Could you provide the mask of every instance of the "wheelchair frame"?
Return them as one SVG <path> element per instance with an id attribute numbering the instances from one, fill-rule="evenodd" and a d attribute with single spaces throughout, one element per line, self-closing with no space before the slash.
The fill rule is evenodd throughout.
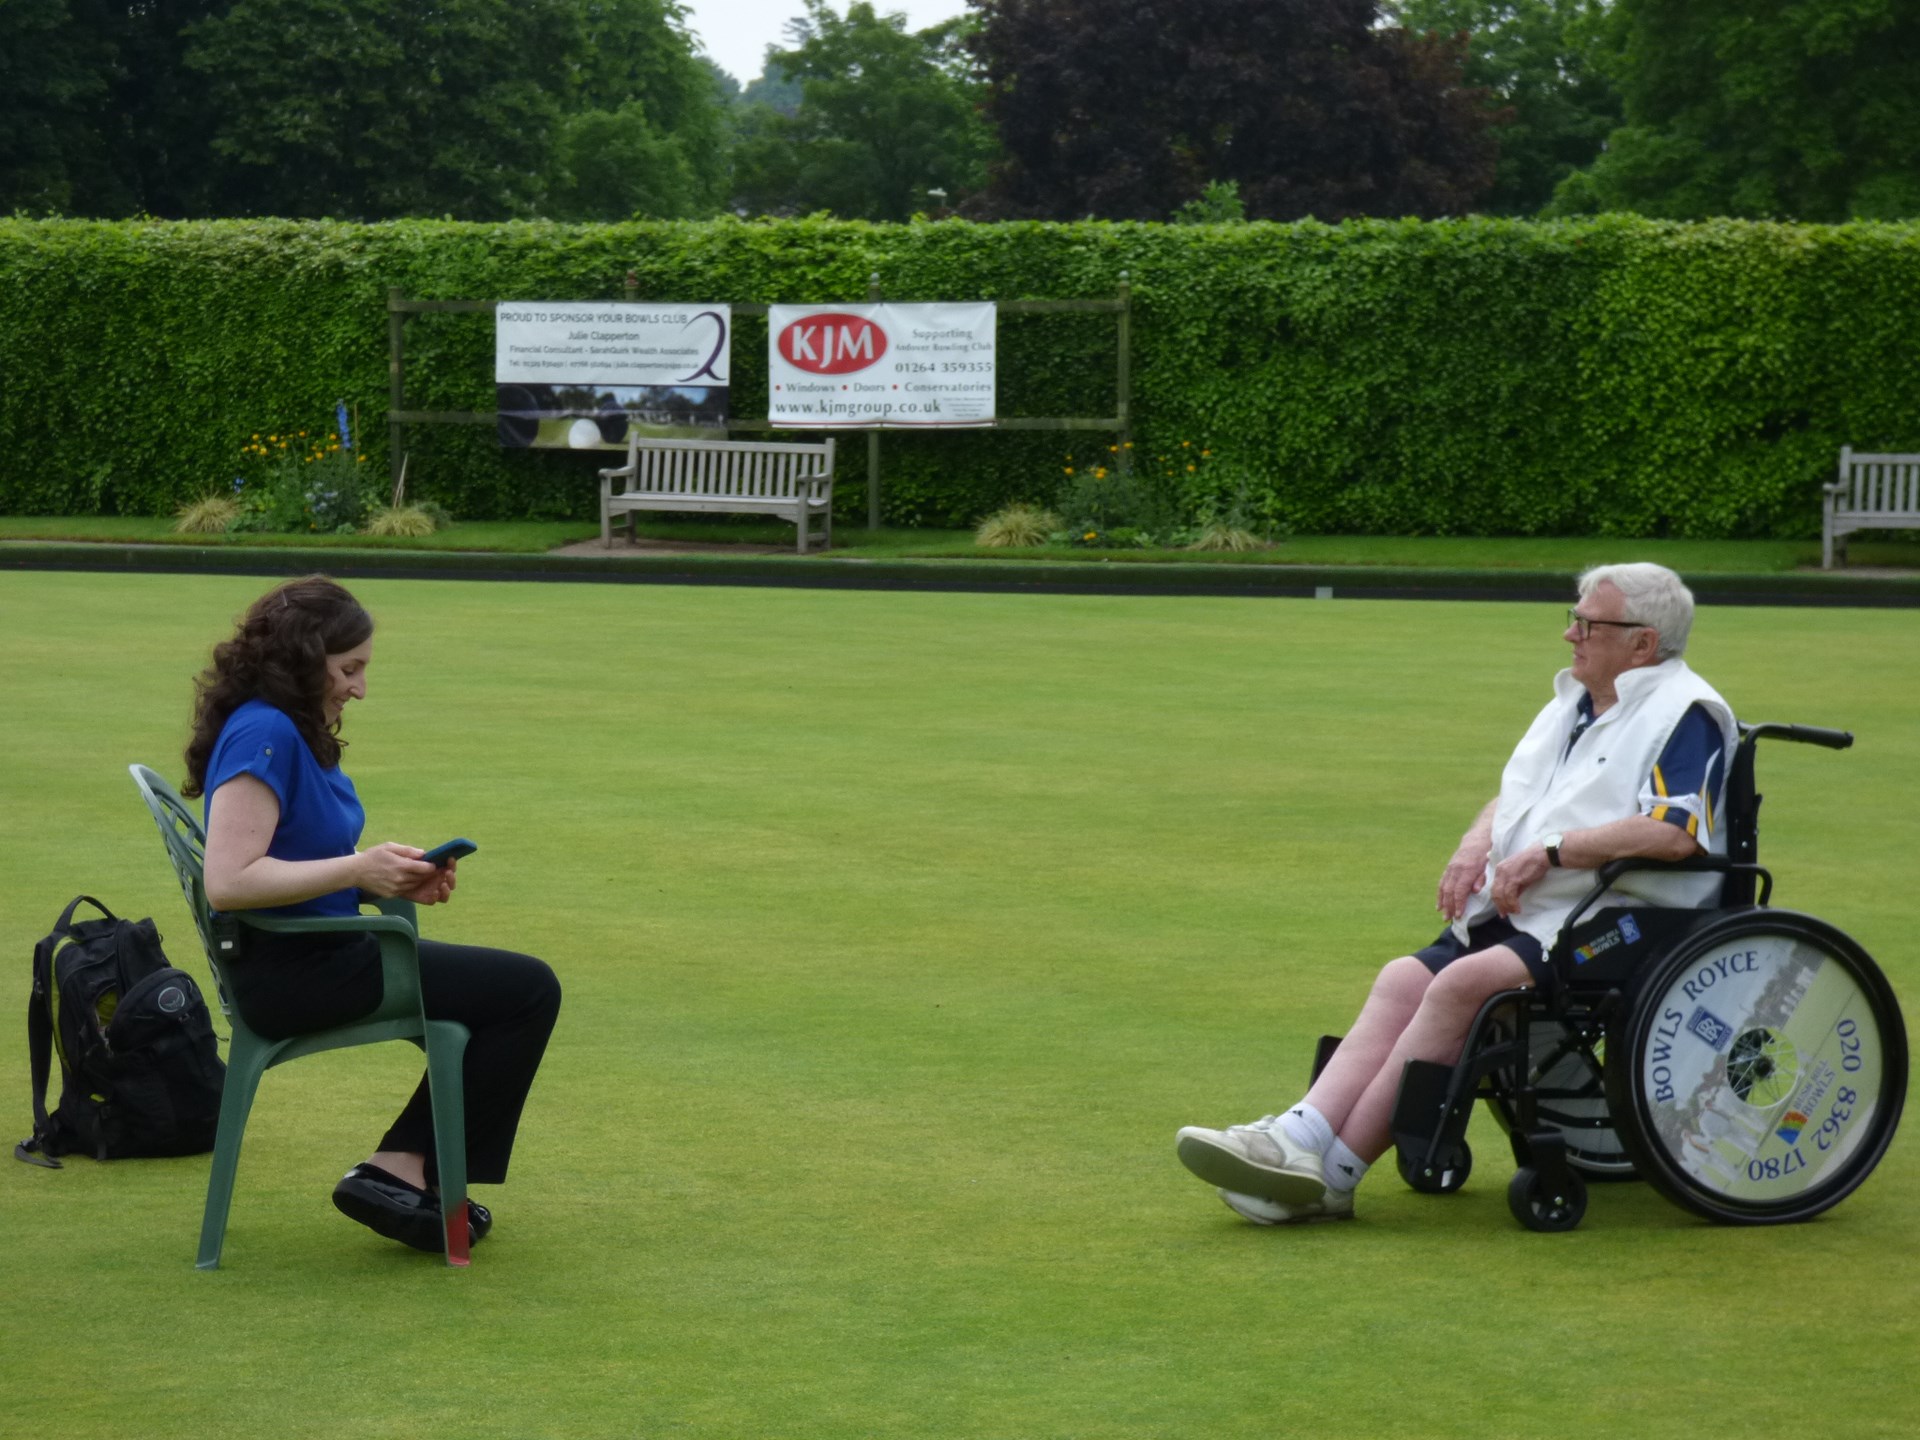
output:
<path id="1" fill-rule="evenodd" d="M 1549 1232 L 1574 1229 L 1586 1213 L 1587 1181 L 1644 1178 L 1673 1203 L 1724 1224 L 1762 1224 L 1805 1220 L 1836 1204 L 1866 1179 L 1891 1141 L 1905 1097 L 1908 1051 L 1899 1006 L 1882 972 L 1861 947 L 1825 921 L 1770 907 L 1772 875 L 1758 863 L 1759 794 L 1754 781 L 1754 748 L 1763 737 L 1844 750 L 1854 742 L 1851 733 L 1792 725 L 1744 725 L 1729 772 L 1726 810 L 1730 853 L 1675 862 L 1624 859 L 1604 865 L 1548 952 L 1554 981 L 1543 988 L 1503 990 L 1481 1006 L 1455 1065 L 1413 1060 L 1405 1065 L 1391 1123 L 1400 1174 L 1417 1191 L 1448 1194 L 1463 1185 L 1473 1165 L 1465 1134 L 1474 1099 L 1486 1100 L 1507 1130 L 1517 1167 L 1508 1188 L 1509 1209 L 1524 1227 Z M 1590 911 L 1620 875 L 1632 869 L 1724 872 L 1720 906 L 1696 910 L 1628 905 Z M 1837 1016 L 1805 1071 L 1783 1029 L 1817 983 L 1821 1004 Z M 1756 991 L 1739 1027 L 1719 1019 L 1707 1005 L 1685 1007 L 1733 970 L 1752 972 L 1769 961 L 1769 978 L 1728 983 Z M 1682 1030 L 1712 1049 L 1683 1108 L 1676 1103 Z M 1315 1076 L 1339 1041 L 1322 1037 Z M 1715 1108 L 1724 1091 L 1733 1095 L 1733 1115 Z M 1729 943 L 1752 938 L 1753 948 L 1726 950 Z M 1754 1023 L 1763 1010 L 1778 1025 Z M 1699 1044 L 1688 1062 L 1701 1068 Z M 1830 961 L 1834 980 L 1819 979 Z"/>

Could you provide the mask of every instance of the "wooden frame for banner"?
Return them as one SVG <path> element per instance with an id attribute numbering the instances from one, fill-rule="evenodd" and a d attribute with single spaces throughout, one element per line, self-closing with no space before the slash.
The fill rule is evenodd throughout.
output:
<path id="1" fill-rule="evenodd" d="M 1131 413 L 1130 373 L 1131 301 L 1128 272 L 1121 271 L 1116 295 L 1109 299 L 997 301 L 997 309 L 1004 314 L 1109 313 L 1116 315 L 1116 414 L 1104 417 L 1001 417 L 986 425 L 953 428 L 987 430 L 1117 431 L 1122 467 L 1130 467 Z M 388 423 L 391 480 L 397 490 L 405 462 L 405 428 L 414 424 L 497 424 L 495 411 L 423 411 L 407 409 L 405 397 L 405 322 L 409 315 L 428 313 L 492 313 L 501 302 L 494 300 L 409 300 L 399 288 L 389 288 L 387 303 L 390 354 Z M 880 528 L 881 427 L 821 427 L 865 431 L 868 437 L 867 526 L 871 531 Z M 729 419 L 725 431 L 800 432 L 759 417 Z M 765 317 L 771 307 L 762 303 L 730 304 L 731 314 Z M 638 302 L 638 277 L 629 271 L 623 286 L 623 301 Z M 870 276 L 867 303 L 878 303 L 884 299 L 878 274 Z"/>

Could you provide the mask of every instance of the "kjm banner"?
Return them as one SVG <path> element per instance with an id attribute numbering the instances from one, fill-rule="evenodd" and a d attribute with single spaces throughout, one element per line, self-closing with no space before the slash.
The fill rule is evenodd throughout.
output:
<path id="1" fill-rule="evenodd" d="M 769 419 L 778 428 L 919 428 L 989 426 L 996 417 L 996 308 L 991 302 L 962 304 L 854 304 L 835 306 L 771 305 L 769 312 Z"/>
<path id="2" fill-rule="evenodd" d="M 496 307 L 496 373 L 498 425 L 501 444 L 512 447 L 624 448 L 630 427 L 655 435 L 699 437 L 725 425 L 728 411 L 731 324 L 729 306 L 616 302 L 504 302 Z"/>

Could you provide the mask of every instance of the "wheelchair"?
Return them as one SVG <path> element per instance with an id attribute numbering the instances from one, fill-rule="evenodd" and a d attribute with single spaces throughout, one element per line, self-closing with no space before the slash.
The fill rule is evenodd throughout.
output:
<path id="1" fill-rule="evenodd" d="M 1474 1099 L 1485 1100 L 1508 1136 L 1517 1166 L 1506 1193 L 1519 1224 L 1541 1233 L 1572 1230 L 1585 1216 L 1588 1183 L 1642 1178 L 1672 1203 L 1717 1223 L 1751 1225 L 1804 1221 L 1836 1205 L 1864 1181 L 1890 1145 L 1906 1096 L 1908 1052 L 1901 1012 L 1886 977 L 1861 946 L 1822 919 L 1769 907 L 1773 878 L 1759 863 L 1754 751 L 1761 739 L 1848 748 L 1852 734 L 1813 726 L 1743 724 L 1727 782 L 1728 855 L 1673 862 L 1622 860 L 1605 865 L 1549 950 L 1550 983 L 1496 994 L 1477 1013 L 1458 1063 L 1406 1062 L 1391 1123 L 1400 1176 L 1417 1191 L 1448 1194 L 1465 1183 L 1473 1163 L 1465 1134 Z M 1636 867 L 1724 872 L 1719 905 L 1697 911 L 1632 904 L 1593 908 L 1619 876 Z M 1322 1037 L 1315 1076 L 1339 1040 Z"/>

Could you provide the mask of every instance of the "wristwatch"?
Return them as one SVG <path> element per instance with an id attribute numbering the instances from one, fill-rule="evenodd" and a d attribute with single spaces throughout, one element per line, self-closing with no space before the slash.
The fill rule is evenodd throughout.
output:
<path id="1" fill-rule="evenodd" d="M 1564 841 L 1564 835 L 1557 832 L 1544 837 L 1543 844 L 1549 865 L 1554 868 L 1561 868 L 1563 864 L 1560 853 L 1560 848 Z"/>

